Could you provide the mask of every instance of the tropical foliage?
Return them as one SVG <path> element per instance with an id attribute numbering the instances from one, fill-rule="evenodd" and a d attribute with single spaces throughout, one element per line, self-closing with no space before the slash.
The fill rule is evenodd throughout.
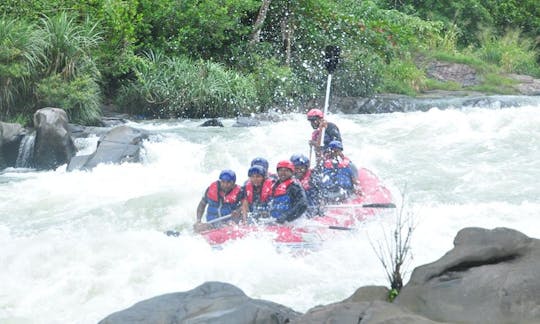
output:
<path id="1" fill-rule="evenodd" d="M 67 0 L 4 0 L 0 4 L 0 118 L 4 120 L 28 120 L 35 110 L 49 104 L 65 109 L 74 122 L 89 124 L 98 122 L 101 105 L 115 102 L 121 110 L 152 117 L 200 117 L 233 116 L 265 111 L 272 108 L 295 109 L 323 94 L 327 75 L 322 62 L 324 48 L 329 44 L 341 47 L 341 61 L 334 75 L 333 94 L 341 96 L 368 96 L 378 92 L 397 92 L 411 95 L 434 86 L 460 87 L 454 84 L 439 84 L 426 77 L 419 60 L 433 58 L 469 62 L 479 67 L 488 82 L 495 73 L 525 73 L 539 77 L 538 37 L 540 26 L 540 7 L 532 0 L 459 0 L 448 2 L 419 0 L 209 0 L 205 1 L 185 0 L 95 0 L 89 1 Z M 501 85 L 484 85 L 497 90 Z"/>

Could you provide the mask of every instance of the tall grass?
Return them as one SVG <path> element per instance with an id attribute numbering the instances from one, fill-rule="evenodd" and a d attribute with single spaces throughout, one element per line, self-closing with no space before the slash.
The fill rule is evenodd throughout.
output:
<path id="1" fill-rule="evenodd" d="M 78 73 L 94 73 L 94 77 L 98 78 L 99 74 L 90 55 L 91 51 L 98 46 L 102 38 L 97 28 L 97 24 L 91 24 L 88 20 L 81 24 L 79 24 L 75 21 L 74 17 L 70 17 L 67 13 L 63 12 L 53 17 L 44 16 L 40 21 L 38 34 L 43 41 L 44 45 L 42 49 L 41 63 L 44 70 L 44 74 L 48 76 L 59 74 L 67 81 L 76 77 Z"/>
<path id="2" fill-rule="evenodd" d="M 141 57 L 135 69 L 136 80 L 125 84 L 121 89 L 118 103 L 129 112 L 155 117 L 190 117 L 209 118 L 223 116 L 229 117 L 249 113 L 256 103 L 256 91 L 253 80 L 238 73 L 227 69 L 221 64 L 208 61 L 192 61 L 183 57 L 165 57 L 159 53 L 149 52 L 145 57 Z"/>
<path id="3" fill-rule="evenodd" d="M 517 29 L 508 30 L 501 38 L 486 29 L 480 34 L 480 47 L 474 53 L 477 57 L 490 63 L 499 66 L 502 72 L 509 73 L 521 73 L 540 77 L 540 68 L 537 62 L 538 54 L 535 42 L 530 39 L 521 37 L 521 32 Z"/>
<path id="4" fill-rule="evenodd" d="M 402 94 L 413 96 L 417 93 L 427 88 L 426 79 L 424 72 L 420 70 L 412 60 L 404 60 L 400 61 L 392 61 L 390 64 L 383 66 L 383 82 L 379 89 L 383 92 L 386 92 Z"/>
<path id="5" fill-rule="evenodd" d="M 43 16 L 36 26 L 13 18 L 0 17 L 0 118 L 8 120 L 30 120 L 34 112 L 44 106 L 53 106 L 66 110 L 72 122 L 87 124 L 96 124 L 100 115 L 101 93 L 99 86 L 100 74 L 92 57 L 92 50 L 101 42 L 101 37 L 97 29 L 97 25 L 86 22 L 80 23 L 63 11 L 55 16 Z"/>
<path id="6" fill-rule="evenodd" d="M 37 65 L 37 61 L 41 40 L 35 36 L 32 31 L 34 28 L 31 24 L 11 18 L 5 17 L 0 17 L 0 119 L 6 120 L 17 114 L 24 112 L 26 108 L 31 105 L 32 95 L 32 79 L 34 71 Z"/>
<path id="7" fill-rule="evenodd" d="M 72 122 L 86 124 L 97 124 L 101 112 L 100 108 L 101 102 L 101 91 L 99 86 L 100 74 L 91 53 L 101 42 L 102 38 L 96 24 L 90 23 L 88 19 L 82 23 L 77 23 L 75 19 L 66 13 L 62 12 L 55 16 L 41 18 L 37 34 L 43 41 L 40 58 L 41 70 L 41 78 L 36 81 L 37 109 L 44 105 L 65 109 Z"/>

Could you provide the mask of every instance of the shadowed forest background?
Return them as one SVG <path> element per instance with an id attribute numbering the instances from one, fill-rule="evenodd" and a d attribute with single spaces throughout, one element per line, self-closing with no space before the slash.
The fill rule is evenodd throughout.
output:
<path id="1" fill-rule="evenodd" d="M 329 44 L 341 48 L 340 64 L 335 72 L 332 93 L 337 96 L 365 97 L 378 93 L 399 93 L 413 96 L 429 89 L 462 90 L 462 85 L 434 80 L 426 76 L 425 67 L 431 61 L 459 62 L 471 66 L 482 75 L 482 83 L 469 88 L 488 93 L 511 94 L 508 85 L 514 82 L 505 74 L 516 73 L 540 77 L 538 46 L 540 39 L 540 8 L 535 0 L 458 0 L 447 3 L 433 0 L 372 1 L 280 0 L 160 0 L 95 0 L 91 1 L 59 0 L 4 0 L 0 5 L 0 120 L 28 125 L 36 109 L 51 106 L 65 109 L 73 123 L 90 125 L 99 123 L 103 105 L 114 105 L 116 110 L 151 118 L 187 117 L 200 118 L 240 116 L 276 108 L 293 111 L 324 94 L 327 73 L 323 65 L 324 50 Z"/>

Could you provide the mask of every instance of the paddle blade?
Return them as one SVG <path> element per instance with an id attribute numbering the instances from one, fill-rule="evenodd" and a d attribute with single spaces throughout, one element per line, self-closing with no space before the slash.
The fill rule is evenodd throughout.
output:
<path id="1" fill-rule="evenodd" d="M 327 71 L 331 74 L 334 72 L 339 62 L 340 48 L 337 46 L 330 45 L 325 47 L 325 55 L 324 64 Z"/>
<path id="2" fill-rule="evenodd" d="M 171 230 L 169 230 L 163 233 L 166 234 L 168 236 L 176 237 L 180 236 L 180 232 Z"/>

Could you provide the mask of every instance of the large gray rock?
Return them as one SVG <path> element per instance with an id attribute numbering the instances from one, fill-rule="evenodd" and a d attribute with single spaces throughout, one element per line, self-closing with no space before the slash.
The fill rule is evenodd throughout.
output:
<path id="1" fill-rule="evenodd" d="M 446 82 L 451 81 L 455 82 L 463 86 L 473 86 L 482 83 L 475 69 L 465 64 L 447 62 L 439 61 L 435 61 L 428 64 L 426 71 L 427 76 L 442 82 Z"/>
<path id="2" fill-rule="evenodd" d="M 7 167 L 14 167 L 16 163 L 19 148 L 21 141 L 24 136 L 26 132 L 22 126 L 18 124 L 0 122 L 0 169 L 3 169 Z"/>
<path id="3" fill-rule="evenodd" d="M 227 323 L 243 324 L 254 323 L 286 323 L 300 315 L 293 310 L 275 303 L 261 300 L 252 299 L 248 297 L 238 288 L 230 284 L 217 282 L 208 282 L 190 291 L 181 293 L 173 293 L 159 296 L 140 302 L 125 310 L 110 315 L 98 323 L 103 324 L 145 324 L 149 323 L 156 324 L 189 323 L 193 324 L 200 323 L 214 323 L 218 324 Z"/>
<path id="4" fill-rule="evenodd" d="M 433 324 L 440 323 L 411 312 L 404 308 L 384 301 L 375 301 L 369 302 L 342 302 L 329 305 L 316 307 L 310 310 L 304 315 L 290 322 L 293 324 L 332 323 L 339 324 L 345 323 L 374 324 L 388 324 L 392 323 L 399 324 L 407 324 L 411 323 L 420 324 Z"/>
<path id="5" fill-rule="evenodd" d="M 69 131 L 67 114 L 64 110 L 57 108 L 44 108 L 37 111 L 34 115 L 34 125 L 36 132 L 33 154 L 33 166 L 37 169 L 53 169 L 61 165 L 68 163 L 77 151 Z"/>
<path id="6" fill-rule="evenodd" d="M 402 307 L 387 302 L 389 292 L 388 288 L 380 286 L 367 286 L 359 288 L 353 295 L 343 301 L 327 305 L 314 307 L 304 314 L 291 322 L 295 324 L 328 323 L 352 323 L 371 324 L 394 323 L 438 323 L 421 316 L 413 313 Z"/>
<path id="7" fill-rule="evenodd" d="M 68 165 L 67 170 L 71 171 L 79 169 L 89 170 L 101 163 L 105 163 L 118 164 L 126 162 L 140 162 L 140 154 L 143 140 L 147 138 L 149 134 L 145 131 L 125 126 L 119 126 L 112 129 L 102 136 L 99 141 L 95 152 L 89 155 L 76 156 L 72 158 Z"/>
<path id="8" fill-rule="evenodd" d="M 455 247 L 436 262 L 416 268 L 413 272 L 409 281 L 395 301 L 399 305 L 433 320 L 464 323 L 540 323 L 540 242 L 512 229 L 498 228 L 491 230 L 476 228 L 465 228 L 458 233 L 454 241 Z"/>
<path id="9" fill-rule="evenodd" d="M 518 82 L 514 87 L 522 94 L 525 95 L 536 96 L 540 95 L 540 79 L 537 79 L 530 76 L 524 75 L 513 74 L 510 74 L 507 76 Z"/>

